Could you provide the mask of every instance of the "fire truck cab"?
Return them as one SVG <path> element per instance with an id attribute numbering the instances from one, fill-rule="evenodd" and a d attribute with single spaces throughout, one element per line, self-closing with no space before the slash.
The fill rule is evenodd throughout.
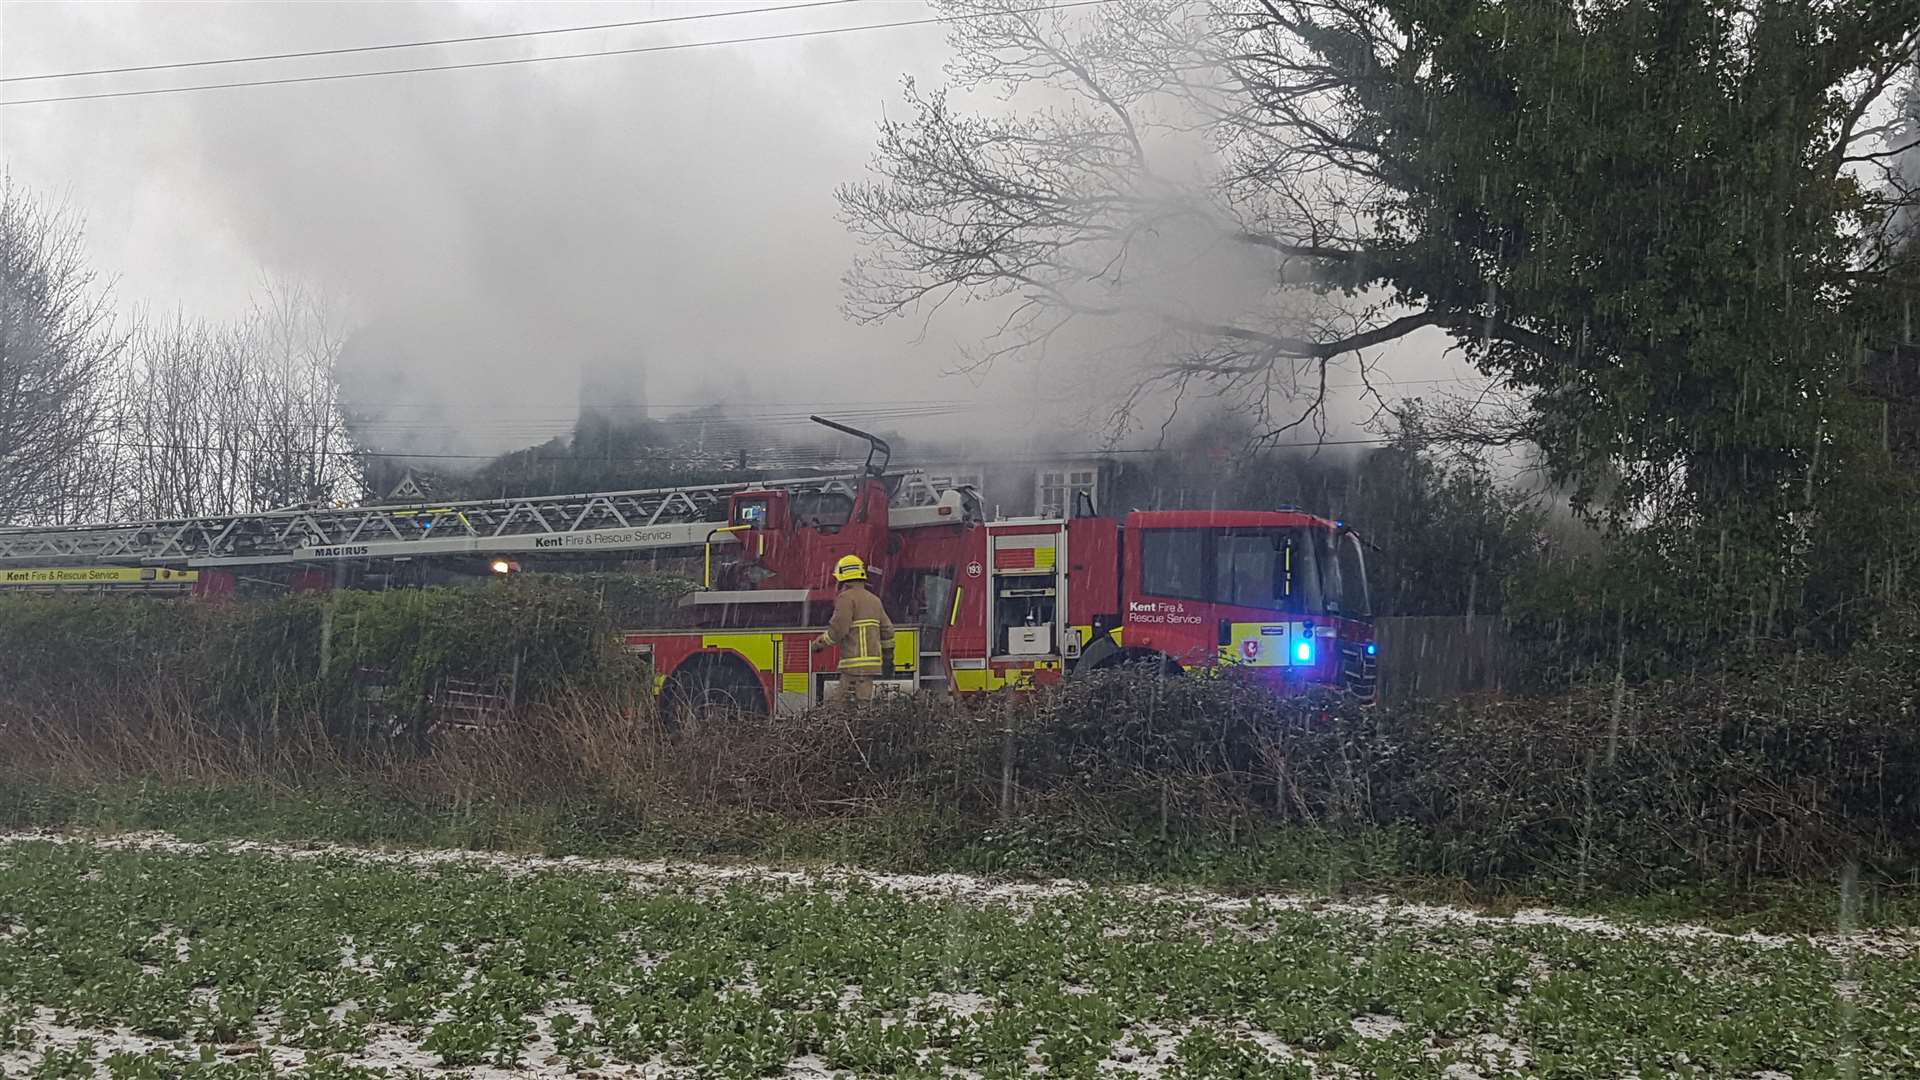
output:
<path id="1" fill-rule="evenodd" d="M 1158 511 L 1130 513 L 1123 521 L 1088 515 L 1061 520 L 1021 519 L 983 524 L 954 538 L 909 536 L 899 568 L 908 581 L 892 583 L 883 596 L 939 636 L 953 691 L 965 692 L 1044 683 L 1067 675 L 1128 663 L 1152 663 L 1171 671 L 1231 664 L 1289 693 L 1324 684 L 1372 696 L 1374 653 L 1363 554 L 1358 538 L 1338 524 L 1295 511 Z M 947 604 L 947 626 L 938 626 L 941 604 Z"/>
<path id="2" fill-rule="evenodd" d="M 1282 689 L 1296 692 L 1315 685 L 1338 687 L 1371 699 L 1376 653 L 1362 546 L 1357 535 L 1337 523 L 1294 510 L 1271 511 L 1155 511 L 1128 515 L 1123 568 L 1125 611 L 1116 649 L 1145 651 L 1186 667 L 1232 664 Z"/>

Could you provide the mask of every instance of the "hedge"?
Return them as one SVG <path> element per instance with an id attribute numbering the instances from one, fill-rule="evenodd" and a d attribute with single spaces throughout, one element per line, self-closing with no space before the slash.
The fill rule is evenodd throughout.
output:
<path id="1" fill-rule="evenodd" d="M 0 595 L 0 694 L 12 709 L 58 712 L 144 702 L 149 709 L 180 709 L 234 734 L 258 733 L 267 723 L 293 717 L 324 719 L 336 734 L 346 734 L 368 712 L 375 687 L 386 711 L 407 724 L 421 720 L 429 692 L 449 678 L 474 682 L 530 702 L 563 688 L 571 691 L 631 688 L 638 670 L 621 651 L 610 620 L 595 592 L 547 583 L 502 581 L 480 587 L 293 595 L 268 601 L 198 603 L 109 595 L 70 596 L 38 594 Z"/>

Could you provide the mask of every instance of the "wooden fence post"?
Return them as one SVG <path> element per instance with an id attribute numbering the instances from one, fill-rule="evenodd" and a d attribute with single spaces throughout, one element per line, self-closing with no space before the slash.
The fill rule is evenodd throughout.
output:
<path id="1" fill-rule="evenodd" d="M 1010 721 L 1003 731 L 1004 735 L 1001 774 L 1000 814 L 1003 820 L 1012 818 L 1014 795 L 1013 791 L 1015 746 L 1015 731 Z"/>

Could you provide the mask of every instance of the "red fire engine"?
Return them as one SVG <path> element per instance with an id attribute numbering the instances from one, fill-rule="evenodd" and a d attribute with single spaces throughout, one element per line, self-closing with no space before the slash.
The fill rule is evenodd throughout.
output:
<path id="1" fill-rule="evenodd" d="M 1174 671 L 1230 664 L 1284 692 L 1327 686 L 1370 699 L 1376 681 L 1362 545 L 1339 523 L 1294 510 L 1135 512 L 1121 520 L 1099 517 L 1084 500 L 1066 518 L 984 521 L 977 495 L 965 489 L 930 494 L 885 469 L 891 448 L 870 433 L 819 420 L 869 443 L 866 463 L 858 475 L 461 502 L 294 508 L 196 519 L 0 530 L 0 588 L 89 587 L 158 581 L 204 594 L 229 591 L 237 574 L 268 576 L 289 588 L 327 588 L 379 566 L 431 564 L 512 572 L 526 561 L 623 560 L 644 553 L 699 558 L 704 586 L 683 600 L 681 627 L 626 630 L 626 645 L 651 659 L 660 693 L 683 704 L 786 712 L 816 703 L 836 677 L 837 656 L 810 650 L 833 605 L 832 566 L 847 554 L 863 559 L 899 631 L 882 685 L 899 690 L 972 693 L 1027 687 L 1118 664 L 1143 663 Z"/>
<path id="2" fill-rule="evenodd" d="M 626 645 L 650 658 L 662 696 L 680 706 L 792 711 L 818 703 L 836 676 L 836 655 L 810 649 L 833 605 L 832 566 L 847 553 L 863 558 L 898 629 L 884 685 L 898 690 L 972 693 L 1042 685 L 1081 672 L 1130 663 L 1153 664 L 1171 672 L 1228 664 L 1285 692 L 1328 687 L 1371 699 L 1375 683 L 1375 656 L 1362 549 L 1357 536 L 1336 522 L 1294 510 L 1135 512 L 1120 520 L 1096 516 L 1085 503 L 1067 518 L 982 521 L 977 497 L 965 490 L 945 492 L 934 506 L 896 507 L 882 439 L 832 424 L 870 442 L 865 478 L 848 492 L 800 495 L 781 489 L 743 489 L 730 495 L 728 521 L 709 537 L 706 587 L 684 600 L 691 627 L 627 631 Z"/>

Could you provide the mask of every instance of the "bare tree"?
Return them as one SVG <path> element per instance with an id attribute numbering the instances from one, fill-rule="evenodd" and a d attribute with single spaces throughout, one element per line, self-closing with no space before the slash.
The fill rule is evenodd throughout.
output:
<path id="1" fill-rule="evenodd" d="M 113 511 L 114 517 L 167 519 L 201 516 L 230 508 L 224 480 L 222 409 L 215 392 L 217 331 L 177 314 L 170 320 L 143 318 L 132 339 L 123 382 L 124 393 L 116 414 L 115 441 L 121 452 L 121 482 Z"/>
<path id="2" fill-rule="evenodd" d="M 1203 384 L 1206 393 L 1232 398 L 1266 420 L 1269 402 L 1325 397 L 1329 364 L 1345 358 L 1365 377 L 1367 350 L 1434 321 L 1375 302 L 1330 302 L 1329 293 L 1366 284 L 1350 181 L 1250 150 L 1249 142 L 1274 140 L 1249 113 L 1217 10 L 1176 0 L 1125 0 L 1087 12 L 1037 11 L 1018 0 L 944 0 L 959 57 L 948 70 L 960 91 L 992 90 L 1032 106 L 1024 112 L 972 117 L 956 110 L 948 94 L 906 86 L 912 116 L 882 123 L 874 180 L 844 186 L 839 194 L 845 221 L 867 248 L 848 275 L 849 314 L 863 322 L 936 309 L 954 299 L 996 302 L 1003 314 L 996 333 L 974 361 L 982 364 L 1063 344 L 1147 360 L 1121 409 L 1123 423 L 1147 390 Z M 1285 183 L 1255 185 L 1261 162 Z M 1309 407 L 1288 420 L 1318 415 Z"/>
<path id="3" fill-rule="evenodd" d="M 297 283 L 267 282 L 246 326 L 250 412 L 257 420 L 249 430 L 246 502 L 257 508 L 336 502 L 359 491 L 359 459 L 350 444 L 336 368 L 348 334 L 342 310 L 325 295 Z"/>
<path id="4" fill-rule="evenodd" d="M 107 478 L 91 453 L 103 428 L 105 380 L 121 350 L 123 339 L 115 333 L 109 295 L 84 260 L 82 223 L 65 210 L 42 204 L 8 180 L 0 180 L 0 522 L 69 521 L 91 510 Z"/>
<path id="5" fill-rule="evenodd" d="M 165 322 L 146 320 L 134 337 L 120 382 L 124 391 L 115 408 L 111 441 L 120 479 L 115 512 L 123 517 L 176 518 L 259 511 L 297 504 L 329 504 L 349 499 L 358 491 L 359 467 L 339 404 L 335 368 L 345 334 L 339 312 L 321 296 L 303 287 L 269 283 L 251 313 L 235 326 L 215 327 L 179 316 Z"/>

